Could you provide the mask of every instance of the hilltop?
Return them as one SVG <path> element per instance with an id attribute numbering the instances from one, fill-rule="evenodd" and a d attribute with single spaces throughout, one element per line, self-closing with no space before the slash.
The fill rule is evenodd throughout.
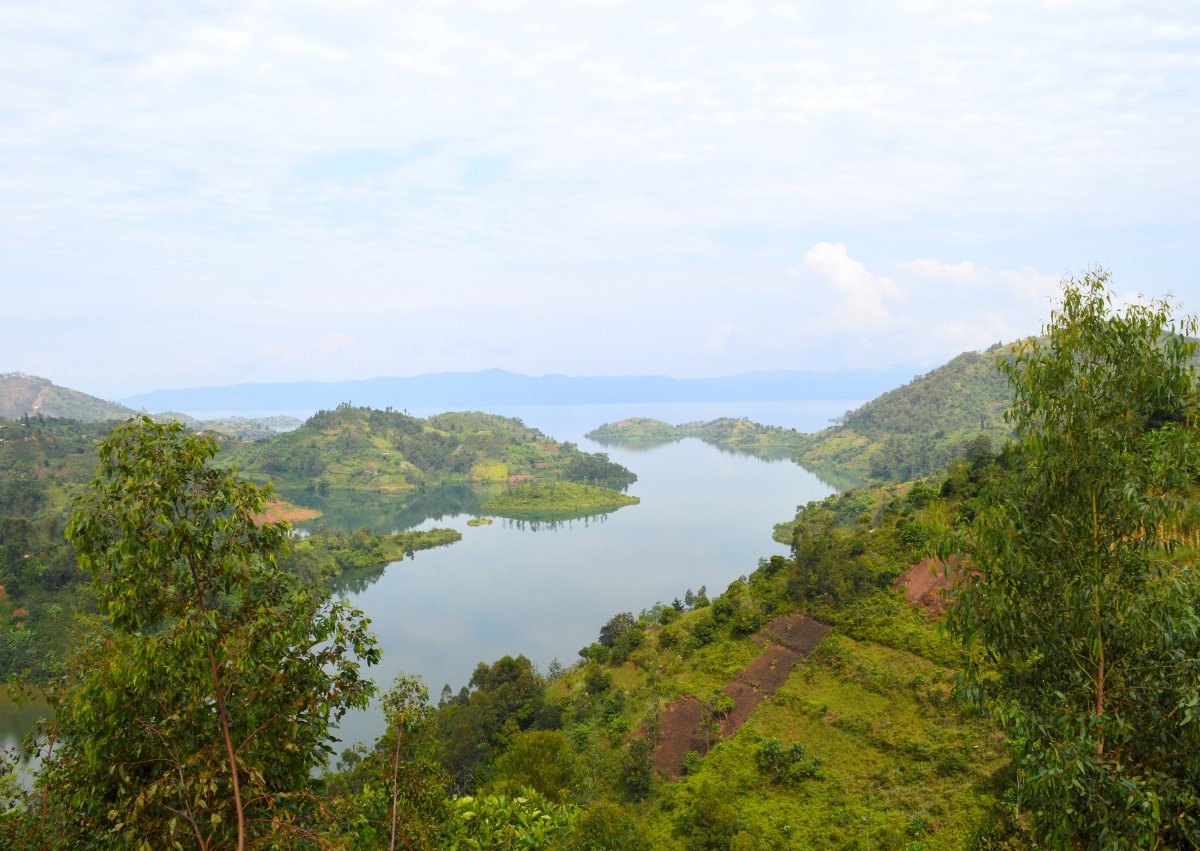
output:
<path id="1" fill-rule="evenodd" d="M 0 373 L 0 419 L 16 420 L 26 416 L 37 416 L 73 419 L 85 422 L 93 422 L 125 419 L 134 415 L 135 411 L 118 403 L 106 401 L 79 391 L 56 385 L 48 379 L 17 372 Z"/>
<path id="2" fill-rule="evenodd" d="M 250 476 L 272 479 L 280 488 L 401 492 L 443 482 L 524 484 L 541 479 L 560 480 L 610 488 L 623 488 L 637 479 L 634 474 L 600 454 L 582 453 L 572 444 L 558 442 L 516 419 L 483 413 L 444 413 L 423 420 L 394 410 L 379 410 L 343 404 L 332 410 L 317 413 L 297 429 L 262 442 L 235 448 L 229 457 Z"/>

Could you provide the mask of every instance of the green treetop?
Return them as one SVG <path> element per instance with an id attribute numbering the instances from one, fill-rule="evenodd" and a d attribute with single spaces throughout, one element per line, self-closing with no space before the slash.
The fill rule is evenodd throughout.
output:
<path id="1" fill-rule="evenodd" d="M 374 687 L 359 676 L 359 659 L 374 663 L 379 653 L 360 613 L 320 599 L 277 566 L 276 558 L 288 543 L 285 524 L 256 523 L 269 491 L 209 465 L 218 448 L 213 440 L 141 417 L 118 426 L 101 446 L 99 472 L 78 504 L 67 534 L 92 582 L 102 616 L 72 662 L 57 710 L 54 748 L 39 779 L 47 806 L 30 820 L 41 844 L 77 847 L 242 847 L 258 839 L 285 846 L 318 830 L 307 790 L 311 773 L 326 757 L 331 724 L 348 708 L 365 705 Z"/>
<path id="2" fill-rule="evenodd" d="M 1200 442 L 1194 417 L 1195 382 L 1192 367 L 1194 320 L 1175 320 L 1165 302 L 1136 303 L 1114 312 L 1105 272 L 1064 282 L 1063 302 L 1040 339 L 1023 342 L 1013 360 L 999 362 L 1013 387 L 1012 421 L 1016 428 L 1009 475 L 997 478 L 964 541 L 969 571 L 946 622 L 974 651 L 963 691 L 991 708 L 1009 736 L 1015 759 L 1017 822 L 1028 827 L 1048 847 L 1195 847 L 1200 841 L 1200 588 L 1193 565 L 1196 550 L 1184 551 L 1194 535 L 1191 497 L 1200 467 Z"/>

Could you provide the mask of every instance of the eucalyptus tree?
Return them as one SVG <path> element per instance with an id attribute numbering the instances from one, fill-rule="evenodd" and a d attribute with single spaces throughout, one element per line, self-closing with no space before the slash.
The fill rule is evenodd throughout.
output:
<path id="1" fill-rule="evenodd" d="M 73 658 L 56 713 L 55 747 L 41 775 L 43 841 L 76 847 L 243 847 L 258 840 L 285 846 L 314 838 L 320 827 L 311 819 L 319 804 L 308 793 L 311 773 L 326 758 L 332 723 L 349 707 L 366 706 L 374 687 L 360 675 L 360 663 L 379 659 L 375 641 L 360 613 L 326 600 L 280 568 L 276 559 L 288 544 L 287 525 L 260 521 L 269 491 L 211 463 L 218 450 L 215 440 L 142 417 L 118 425 L 100 447 L 99 471 L 78 503 L 67 534 L 91 580 L 101 614 L 92 621 L 92 634 Z"/>
<path id="2" fill-rule="evenodd" d="M 1200 463 L 1194 370 L 1194 319 L 1175 319 L 1167 302 L 1137 302 L 1115 311 L 1106 273 L 1097 271 L 1063 283 L 1063 301 L 1040 337 L 1020 344 L 1014 358 L 999 363 L 1014 389 L 1010 418 L 1016 429 L 1009 473 L 994 479 L 964 540 L 969 568 L 946 623 L 974 651 L 961 690 L 992 710 L 1008 735 L 1018 776 L 1014 792 L 1020 816 L 1041 844 L 1051 847 L 1196 847 L 1200 842 L 1200 584 L 1197 579 L 1195 494 Z"/>

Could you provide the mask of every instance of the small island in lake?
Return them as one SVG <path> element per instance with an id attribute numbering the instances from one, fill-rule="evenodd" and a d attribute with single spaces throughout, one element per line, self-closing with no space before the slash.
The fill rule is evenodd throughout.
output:
<path id="1" fill-rule="evenodd" d="M 611 489 L 565 481 L 532 481 L 515 483 L 483 502 L 481 508 L 485 511 L 502 516 L 518 518 L 561 519 L 611 511 L 624 506 L 638 504 L 639 498 L 620 493 Z"/>

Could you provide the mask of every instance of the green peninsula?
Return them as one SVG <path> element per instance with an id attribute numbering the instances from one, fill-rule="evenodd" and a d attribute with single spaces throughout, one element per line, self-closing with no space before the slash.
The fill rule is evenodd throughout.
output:
<path id="1" fill-rule="evenodd" d="M 331 411 L 320 411 L 295 430 L 255 443 L 232 448 L 228 458 L 250 477 L 272 480 L 280 490 L 311 490 L 319 492 L 349 490 L 381 493 L 401 493 L 444 483 L 507 484 L 554 479 L 615 490 L 630 485 L 637 477 L 624 467 L 609 460 L 606 455 L 581 452 L 573 444 L 558 442 L 517 419 L 476 412 L 442 414 L 424 419 L 393 411 L 341 405 Z"/>
<path id="2" fill-rule="evenodd" d="M 696 438 L 716 447 L 767 459 L 790 458 L 804 449 L 808 443 L 808 436 L 793 429 L 759 424 L 744 418 L 721 418 L 706 422 L 694 422 L 675 425 L 653 419 L 635 417 L 600 426 L 585 436 L 599 443 L 637 447 L 652 447 L 688 438 Z"/>

